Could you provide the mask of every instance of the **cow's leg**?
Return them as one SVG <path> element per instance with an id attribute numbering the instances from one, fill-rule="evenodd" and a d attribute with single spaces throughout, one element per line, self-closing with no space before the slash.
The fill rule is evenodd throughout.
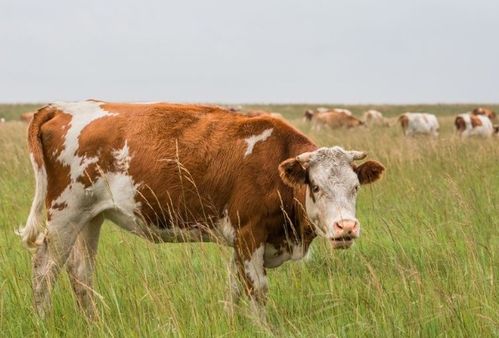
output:
<path id="1" fill-rule="evenodd" d="M 254 233 L 252 227 L 243 228 L 239 231 L 236 239 L 235 248 L 236 265 L 238 270 L 238 275 L 247 294 L 250 298 L 252 303 L 256 308 L 256 310 L 263 312 L 263 308 L 267 299 L 267 292 L 268 288 L 266 272 L 264 266 L 264 253 L 266 234 L 260 233 Z"/>
<path id="2" fill-rule="evenodd" d="M 57 222 L 57 220 L 51 220 L 47 226 L 47 232 L 38 239 L 38 246 L 33 257 L 33 282 L 34 306 L 37 313 L 43 318 L 50 305 L 50 294 L 61 268 L 65 263 L 73 246 L 77 236 L 81 229 L 81 225 L 77 223 Z"/>
<path id="3" fill-rule="evenodd" d="M 93 280 L 92 278 L 97 250 L 100 231 L 103 220 L 103 216 L 98 216 L 85 225 L 82 229 L 77 238 L 67 262 L 67 269 L 72 287 L 75 294 L 78 305 L 85 313 L 89 318 L 93 318 L 95 314 L 96 306 L 94 301 Z"/>

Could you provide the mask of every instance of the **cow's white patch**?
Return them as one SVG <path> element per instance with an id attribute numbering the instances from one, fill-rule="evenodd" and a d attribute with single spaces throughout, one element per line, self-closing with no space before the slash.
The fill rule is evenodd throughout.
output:
<path id="1" fill-rule="evenodd" d="M 103 117 L 116 115 L 115 113 L 111 113 L 106 111 L 101 108 L 101 102 L 87 101 L 83 101 L 79 102 L 56 102 L 51 105 L 67 114 L 71 114 L 72 118 L 70 124 L 65 136 L 64 146 L 58 158 L 59 161 L 64 164 L 70 166 L 70 176 L 71 182 L 76 181 L 83 173 L 88 166 L 98 161 L 98 157 L 89 157 L 76 155 L 79 147 L 79 137 L 82 130 L 93 121 Z"/>
<path id="2" fill-rule="evenodd" d="M 136 184 L 132 176 L 128 175 L 127 171 L 130 165 L 131 158 L 127 142 L 122 149 L 113 150 L 113 155 L 117 164 L 118 171 L 114 172 L 105 172 L 94 181 L 91 186 L 86 187 L 80 182 L 72 181 L 61 194 L 52 202 L 48 211 L 51 217 L 51 227 L 63 227 L 69 224 L 83 224 L 89 221 L 104 211 L 111 211 L 122 215 L 129 218 L 135 218 L 135 211 L 140 208 L 140 203 L 135 198 L 139 184 Z M 88 163 L 88 159 L 83 158 L 83 163 Z"/>
<path id="3" fill-rule="evenodd" d="M 471 121 L 471 113 L 467 113 L 458 115 L 458 116 L 462 117 L 465 123 L 465 129 L 460 136 L 465 137 L 477 136 L 488 137 L 493 134 L 494 130 L 492 123 L 488 117 L 484 115 L 477 115 L 476 117 L 481 121 L 482 125 L 480 126 L 473 127 Z"/>
<path id="4" fill-rule="evenodd" d="M 126 140 L 123 148 L 115 150 L 113 150 L 112 154 L 116 162 L 117 167 L 120 171 L 125 172 L 127 172 L 129 168 L 129 163 L 131 159 L 131 157 L 129 153 L 129 148 Z"/>
<path id="5" fill-rule="evenodd" d="M 250 260 L 246 260 L 244 263 L 245 272 L 247 276 L 251 281 L 255 290 L 266 290 L 268 282 L 264 270 L 264 255 L 265 247 L 263 243 L 252 253 Z"/>
<path id="6" fill-rule="evenodd" d="M 137 190 L 138 184 L 135 184 L 132 177 L 124 173 L 106 173 L 100 177 L 90 186 L 85 188 L 83 184 L 79 182 L 73 182 L 63 191 L 59 197 L 52 202 L 49 212 L 52 220 L 62 224 L 79 223 L 82 217 L 89 220 L 106 210 L 115 210 L 129 216 L 133 216 L 135 211 L 140 207 L 140 203 L 136 202 L 135 197 Z"/>
<path id="7" fill-rule="evenodd" d="M 408 118 L 408 125 L 405 133 L 408 137 L 416 134 L 429 134 L 434 136 L 438 136 L 439 124 L 437 119 L 435 115 L 427 113 L 407 113 L 403 114 Z"/>
<path id="8" fill-rule="evenodd" d="M 279 251 L 273 244 L 269 243 L 265 243 L 264 262 L 264 266 L 268 268 L 273 268 L 277 267 L 281 265 L 285 262 L 291 260 L 299 260 L 303 258 L 305 254 L 305 251 L 303 245 L 298 243 L 292 243 L 289 247 L 288 242 L 282 244 L 283 245 Z M 289 248 L 291 251 L 290 253 Z"/>
<path id="9" fill-rule="evenodd" d="M 224 213 L 224 217 L 218 220 L 217 224 L 216 225 L 216 230 L 220 235 L 221 236 L 223 241 L 229 245 L 231 246 L 233 245 L 235 240 L 236 234 L 235 230 L 231 223 L 227 210 Z M 220 236 L 215 236 L 218 237 Z"/>
<path id="10" fill-rule="evenodd" d="M 273 128 L 270 128 L 265 130 L 260 134 L 251 136 L 245 139 L 245 143 L 246 142 L 248 146 L 246 151 L 244 154 L 244 158 L 252 153 L 253 149 L 257 142 L 261 142 L 265 141 L 268 137 L 270 137 L 273 131 Z"/>

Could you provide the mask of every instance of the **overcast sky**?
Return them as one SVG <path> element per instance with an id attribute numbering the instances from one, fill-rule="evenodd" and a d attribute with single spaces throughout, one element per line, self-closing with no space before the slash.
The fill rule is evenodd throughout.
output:
<path id="1" fill-rule="evenodd" d="M 271 102 L 374 103 L 499 102 L 499 0 L 493 0 L 327 0 L 323 1 L 307 0 L 135 1 L 122 0 L 96 1 L 46 0 L 42 1 L 0 0 L 0 102 L 14 102 L 72 100 L 95 98 L 106 100 L 141 101 L 155 100 L 201 102 Z"/>

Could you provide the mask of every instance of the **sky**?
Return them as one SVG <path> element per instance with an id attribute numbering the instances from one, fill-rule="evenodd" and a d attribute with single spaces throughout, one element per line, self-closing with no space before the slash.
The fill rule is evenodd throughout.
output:
<path id="1" fill-rule="evenodd" d="M 0 0 L 0 102 L 40 102 L 94 98 L 109 101 L 156 101 L 234 103 L 453 103 L 468 102 L 499 103 L 499 0 L 327 0 L 256 0 L 248 1 L 226 0 L 201 1 L 185 0 L 170 1 L 88 0 L 84 1 L 48 0 L 40 1 Z"/>

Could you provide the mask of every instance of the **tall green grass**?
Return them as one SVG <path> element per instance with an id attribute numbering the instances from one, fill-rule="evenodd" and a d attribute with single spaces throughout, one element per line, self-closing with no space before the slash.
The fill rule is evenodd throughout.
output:
<path id="1" fill-rule="evenodd" d="M 46 320 L 39 320 L 32 312 L 30 256 L 13 232 L 26 220 L 33 193 L 34 184 L 25 144 L 25 125 L 17 121 L 0 125 L 0 332 L 2 336 L 138 336 L 142 337 L 173 336 L 203 337 L 208 336 L 343 336 L 347 337 L 424 336 L 483 337 L 499 335 L 499 302 L 497 288 L 498 267 L 499 139 L 460 140 L 452 132 L 452 115 L 465 109 L 451 106 L 440 107 L 441 134 L 438 140 L 424 137 L 403 138 L 398 127 L 386 128 L 310 132 L 310 127 L 301 120 L 302 106 L 283 106 L 282 110 L 294 124 L 307 133 L 320 145 L 341 145 L 348 148 L 368 151 L 369 157 L 381 161 L 388 168 L 382 181 L 362 188 L 358 202 L 358 217 L 362 223 L 362 237 L 351 249 L 343 251 L 332 250 L 328 242 L 320 239 L 314 241 L 309 258 L 298 263 L 289 263 L 268 272 L 270 284 L 267 324 L 257 323 L 244 303 L 233 317 L 224 311 L 223 304 L 227 290 L 227 264 L 232 250 L 212 244 L 153 244 L 122 231 L 109 222 L 104 225 L 99 249 L 96 276 L 99 319 L 89 324 L 78 310 L 67 277 L 63 272 L 53 293 L 53 310 Z"/>

